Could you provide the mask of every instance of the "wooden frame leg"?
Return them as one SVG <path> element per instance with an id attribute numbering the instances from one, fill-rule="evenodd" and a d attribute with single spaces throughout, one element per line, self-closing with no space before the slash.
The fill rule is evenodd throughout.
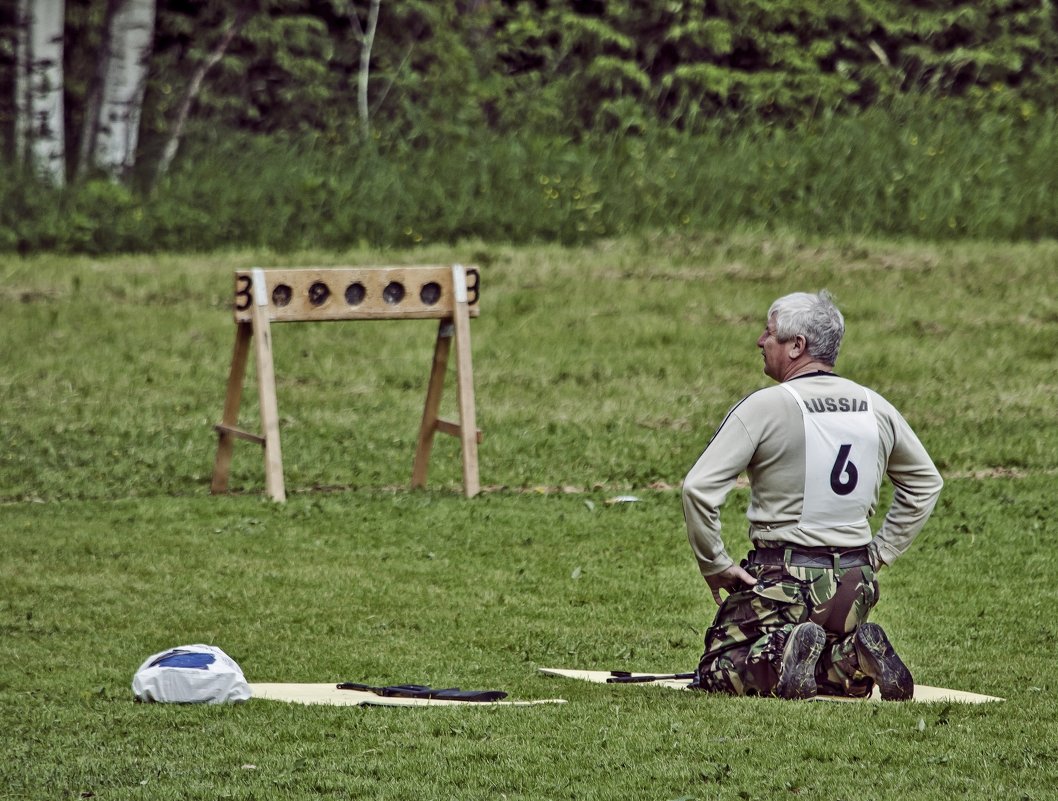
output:
<path id="1" fill-rule="evenodd" d="M 222 417 L 222 426 L 218 428 L 218 444 L 211 484 L 211 493 L 215 494 L 227 492 L 234 446 L 235 436 L 229 431 L 237 425 L 252 331 L 252 326 L 248 323 L 238 323 L 236 331 L 235 342 Z"/>
<path id="2" fill-rule="evenodd" d="M 457 289 L 454 316 L 458 401 L 460 420 L 459 432 L 463 463 L 464 493 L 468 499 L 480 493 L 478 461 L 478 433 L 476 423 L 471 354 L 469 315 L 464 271 L 459 265 L 453 268 L 459 275 L 454 277 Z"/>
<path id="3" fill-rule="evenodd" d="M 264 280 L 260 270 L 254 270 L 254 288 L 255 300 L 252 304 L 252 323 L 254 330 L 256 365 L 261 423 L 264 440 L 264 463 L 267 494 L 277 502 L 286 501 L 279 431 L 279 424 L 270 325 L 266 309 L 267 302 L 264 296 Z"/>
<path id="4" fill-rule="evenodd" d="M 438 329 L 425 404 L 416 447 L 411 484 L 412 488 L 423 488 L 426 484 L 430 456 L 436 431 L 441 400 L 454 328 L 452 320 L 441 320 Z"/>

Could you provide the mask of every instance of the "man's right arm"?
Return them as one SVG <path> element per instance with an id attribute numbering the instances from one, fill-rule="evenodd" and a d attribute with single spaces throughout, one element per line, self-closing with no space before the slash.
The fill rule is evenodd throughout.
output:
<path id="1" fill-rule="evenodd" d="M 899 413 L 893 413 L 894 444 L 887 467 L 887 474 L 894 487 L 892 503 L 872 543 L 879 559 L 885 564 L 891 564 L 909 548 L 933 511 L 943 486 L 943 480 L 926 450 L 914 432 Z"/>

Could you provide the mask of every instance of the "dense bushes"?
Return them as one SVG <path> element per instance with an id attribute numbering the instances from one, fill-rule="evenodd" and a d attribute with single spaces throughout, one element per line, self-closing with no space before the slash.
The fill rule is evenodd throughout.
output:
<path id="1" fill-rule="evenodd" d="M 1058 6 L 1033 0 L 923 2 L 919 0 L 848 0 L 844 2 L 805 2 L 801 0 L 491 0 L 383 0 L 377 36 L 371 54 L 370 108 L 375 122 L 415 137 L 457 132 L 536 130 L 578 137 L 660 123 L 690 132 L 708 129 L 717 116 L 744 115 L 786 122 L 803 120 L 827 109 L 845 113 L 920 91 L 987 105 L 1050 107 L 1058 91 Z M 326 3 L 309 0 L 259 0 L 261 7 L 205 84 L 196 106 L 198 118 L 252 132 L 339 131 L 355 120 L 360 49 L 356 33 L 368 2 Z M 159 2 L 158 34 L 145 114 L 147 139 L 164 132 L 179 100 L 188 64 L 199 62 L 232 11 L 222 2 Z M 88 34 L 92 17 L 86 10 L 82 24 Z"/>
<path id="2" fill-rule="evenodd" d="M 121 251 L 196 250 L 246 246 L 283 250 L 347 247 L 353 245 L 404 246 L 470 238 L 517 242 L 551 240 L 569 243 L 644 231 L 721 230 L 747 226 L 787 228 L 811 233 L 1017 240 L 1056 236 L 1058 216 L 1058 115 L 1053 111 L 1034 114 L 973 113 L 961 107 L 905 102 L 848 115 L 822 114 L 790 128 L 761 120 L 717 122 L 693 135 L 658 126 L 635 133 L 617 133 L 580 140 L 542 134 L 451 136 L 411 144 L 398 132 L 378 132 L 371 142 L 322 140 L 314 135 L 257 137 L 216 132 L 197 137 L 174 172 L 149 197 L 103 181 L 58 191 L 46 190 L 7 171 L 0 172 L 0 249 L 101 253 Z"/>
<path id="3" fill-rule="evenodd" d="M 215 0 L 192 3 L 160 1 L 137 180 L 128 188 L 97 179 L 62 190 L 46 189 L 8 163 L 0 168 L 0 251 L 106 252 L 253 246 L 287 249 L 371 244 L 393 246 L 465 238 L 577 241 L 644 230 L 782 226 L 809 232 L 1016 239 L 1056 235 L 1055 97 L 1058 90 L 1058 14 L 1054 4 L 1015 0 L 933 3 L 908 0 L 857 0 L 845 3 L 798 2 L 528 0 L 384 3 L 370 74 L 371 137 L 360 131 L 355 111 L 359 46 L 355 32 L 367 3 L 259 0 L 257 12 L 203 86 L 188 135 L 171 174 L 150 189 L 153 166 L 191 65 L 202 60 L 232 8 Z M 73 133 L 87 86 L 80 80 L 98 42 L 99 4 L 68 0 L 68 125 Z M 10 119 L 10 109 L 0 102 L 0 124 Z"/>

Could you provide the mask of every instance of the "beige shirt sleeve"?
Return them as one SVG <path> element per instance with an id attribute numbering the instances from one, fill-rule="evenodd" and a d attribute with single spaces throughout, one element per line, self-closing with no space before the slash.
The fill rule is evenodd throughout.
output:
<path id="1" fill-rule="evenodd" d="M 733 409 L 717 431 L 707 447 L 685 479 L 682 490 L 683 507 L 689 542 L 703 577 L 711 576 L 722 571 L 734 563 L 732 558 L 726 553 L 720 532 L 721 528 L 719 509 L 733 487 L 739 474 L 747 468 L 757 445 Z"/>
<path id="2" fill-rule="evenodd" d="M 875 402 L 880 418 L 881 435 L 889 451 L 885 473 L 894 486 L 893 500 L 873 541 L 883 562 L 890 564 L 905 552 L 922 529 L 934 509 L 943 486 L 942 477 L 918 437 L 901 415 L 886 401 L 875 394 Z"/>

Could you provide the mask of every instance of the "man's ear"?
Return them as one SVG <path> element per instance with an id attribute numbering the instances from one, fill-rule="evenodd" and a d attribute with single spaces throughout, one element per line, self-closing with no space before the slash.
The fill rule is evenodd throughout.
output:
<path id="1" fill-rule="evenodd" d="M 799 334 L 794 337 L 794 343 L 789 354 L 791 358 L 795 359 L 807 352 L 807 339 L 802 335 Z"/>

